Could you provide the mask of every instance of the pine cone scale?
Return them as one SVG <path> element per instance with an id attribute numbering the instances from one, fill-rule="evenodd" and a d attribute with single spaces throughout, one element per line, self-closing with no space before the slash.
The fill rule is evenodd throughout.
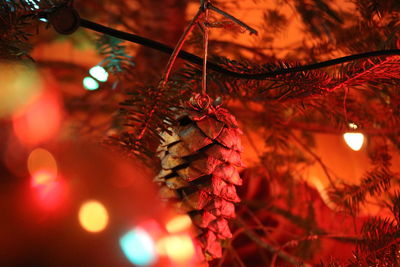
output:
<path id="1" fill-rule="evenodd" d="M 184 143 L 185 145 L 190 151 L 195 152 L 204 147 L 212 143 L 212 140 L 202 133 L 198 128 L 193 126 L 194 125 L 189 125 L 181 130 L 178 135 Z"/>
<path id="2" fill-rule="evenodd" d="M 219 136 L 223 129 L 224 125 L 223 123 L 217 120 L 216 120 L 209 117 L 197 122 L 197 125 L 202 132 L 208 137 L 213 140 L 217 138 Z"/>

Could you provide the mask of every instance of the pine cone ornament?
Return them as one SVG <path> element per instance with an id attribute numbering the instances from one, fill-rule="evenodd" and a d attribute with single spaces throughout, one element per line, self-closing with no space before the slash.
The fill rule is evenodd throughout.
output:
<path id="1" fill-rule="evenodd" d="M 162 198 L 173 202 L 176 207 L 182 212 L 188 213 L 198 231 L 197 241 L 207 261 L 221 257 L 222 251 L 221 242 L 232 237 L 228 223 L 228 219 L 235 217 L 234 203 L 240 202 L 235 186 L 241 185 L 242 181 L 236 168 L 241 166 L 241 158 L 240 154 L 242 149 L 240 138 L 241 132 L 237 125 L 236 119 L 225 109 L 211 105 L 209 96 L 194 95 L 177 117 L 179 124 L 168 133 L 161 134 L 164 140 L 158 150 L 161 159 L 162 169 L 155 180 L 161 185 L 160 193 Z"/>

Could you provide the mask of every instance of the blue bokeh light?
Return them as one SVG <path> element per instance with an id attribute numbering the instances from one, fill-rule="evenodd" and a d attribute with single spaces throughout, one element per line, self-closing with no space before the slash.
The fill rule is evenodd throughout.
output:
<path id="1" fill-rule="evenodd" d="M 156 258 L 156 254 L 154 242 L 150 235 L 143 229 L 137 226 L 136 228 L 128 232 L 120 238 L 119 242 L 122 250 L 125 255 L 132 264 L 139 266 L 148 266 L 155 262 Z"/>

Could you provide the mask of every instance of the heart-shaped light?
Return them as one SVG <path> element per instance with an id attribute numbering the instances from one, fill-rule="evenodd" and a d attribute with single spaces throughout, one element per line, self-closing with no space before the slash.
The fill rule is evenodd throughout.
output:
<path id="1" fill-rule="evenodd" d="M 351 149 L 355 151 L 359 151 L 361 148 L 364 142 L 364 136 L 362 133 L 356 132 L 348 132 L 343 135 L 343 136 L 346 143 Z"/>

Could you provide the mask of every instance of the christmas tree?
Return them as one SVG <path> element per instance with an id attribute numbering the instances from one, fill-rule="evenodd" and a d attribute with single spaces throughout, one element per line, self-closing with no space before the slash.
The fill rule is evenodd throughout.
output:
<path id="1" fill-rule="evenodd" d="M 400 2 L 393 0 L 285 0 L 264 1 L 194 0 L 75 1 L 71 0 L 0 0 L 0 141 L 0 209 L 2 213 L 0 224 L 0 266 L 396 266 L 400 265 L 400 197 L 399 193 L 400 149 Z"/>

